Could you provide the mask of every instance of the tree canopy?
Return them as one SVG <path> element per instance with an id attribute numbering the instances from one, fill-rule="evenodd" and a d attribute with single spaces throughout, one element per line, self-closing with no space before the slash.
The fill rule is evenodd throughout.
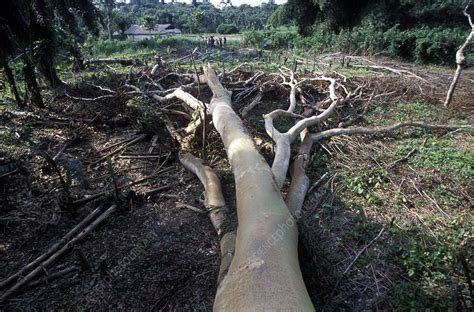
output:
<path id="1" fill-rule="evenodd" d="M 80 52 L 77 46 L 78 41 L 84 39 L 84 31 L 98 33 L 98 25 L 96 21 L 99 14 L 91 0 L 70 1 L 66 0 L 31 0 L 5 1 L 0 12 L 0 40 L 2 44 L 0 48 L 0 60 L 7 74 L 7 78 L 14 91 L 18 103 L 23 103 L 15 86 L 14 77 L 8 63 L 11 58 L 21 57 L 24 65 L 23 71 L 28 88 L 26 96 L 36 105 L 43 106 L 34 68 L 38 69 L 51 86 L 55 88 L 63 85 L 56 72 L 54 58 L 58 46 L 66 47 L 75 58 L 80 58 Z"/>
<path id="2" fill-rule="evenodd" d="M 458 7 L 465 4 L 465 1 L 459 0 L 443 1 L 427 0 L 418 1 L 408 0 L 356 0 L 352 1 L 338 0 L 289 0 L 286 5 L 290 16 L 294 21 L 298 28 L 299 33 L 305 35 L 311 35 L 311 28 L 315 22 L 323 22 L 327 23 L 330 29 L 336 31 L 343 29 L 349 29 L 353 27 L 364 23 L 374 25 L 382 29 L 387 29 L 397 24 L 403 29 L 409 28 L 422 25 L 435 26 L 446 26 L 451 27 L 464 25 L 465 21 L 461 11 Z"/>

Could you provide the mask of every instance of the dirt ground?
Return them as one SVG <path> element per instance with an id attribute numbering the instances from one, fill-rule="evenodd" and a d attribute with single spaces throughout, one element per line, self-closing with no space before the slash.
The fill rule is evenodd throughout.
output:
<path id="1" fill-rule="evenodd" d="M 51 110 L 17 115 L 5 111 L 1 116 L 3 142 L 0 149 L 0 203 L 0 280 L 6 278 L 40 255 L 67 233 L 71 228 L 97 207 L 107 208 L 118 202 L 118 210 L 101 225 L 52 266 L 45 268 L 41 279 L 18 292 L 0 307 L 3 311 L 54 310 L 211 311 L 219 267 L 219 248 L 216 234 L 206 214 L 180 204 L 203 210 L 201 199 L 203 188 L 198 179 L 181 167 L 177 159 L 178 146 L 171 138 L 149 101 L 121 91 L 89 103 L 72 97 L 101 97 L 103 92 L 84 83 L 77 83 L 69 92 L 71 96 L 52 99 L 50 103 Z M 382 296 L 392 288 L 388 278 L 376 277 L 374 285 L 364 272 L 349 272 L 351 282 L 358 273 L 361 280 L 349 283 L 338 275 L 364 244 L 355 241 L 353 246 L 338 243 L 356 216 L 348 211 L 336 208 L 330 224 L 311 216 L 329 202 L 344 208 L 344 200 L 331 191 L 331 184 L 327 184 L 308 196 L 304 206 L 304 216 L 300 225 L 301 233 L 300 251 L 302 270 L 309 291 L 317 310 L 331 310 L 336 311 L 389 309 Z M 209 133 L 208 159 L 221 178 L 230 214 L 235 220 L 235 201 L 233 179 L 219 139 L 215 133 Z M 71 192 L 74 201 L 106 190 L 107 195 L 77 207 L 78 215 L 72 216 L 67 198 L 56 173 L 46 159 L 38 154 L 39 150 L 47 152 L 51 157 L 58 155 L 57 162 L 73 168 Z M 472 85 L 474 74 L 472 70 L 464 74 L 462 83 L 452 106 L 443 118 L 460 117 L 473 112 L 474 104 Z M 274 91 L 254 110 L 246 122 L 255 137 L 265 137 L 262 123 L 257 120 L 272 107 L 287 105 L 277 99 L 288 96 L 282 91 Z M 440 80 L 420 97 L 439 106 L 446 84 Z M 124 77 L 119 75 L 92 82 L 116 90 L 122 88 Z M 390 274 L 394 269 L 383 252 L 379 252 L 377 275 Z M 141 134 L 145 135 L 141 140 L 97 164 L 92 163 Z M 383 83 L 371 77 L 350 80 L 370 86 L 372 91 L 383 93 Z M 397 97 L 408 97 L 417 92 L 414 88 L 404 87 L 396 92 Z M 405 77 L 385 79 L 387 93 Z M 47 278 L 64 269 L 70 269 L 68 273 L 56 278 Z M 235 104 L 239 111 L 250 99 Z M 270 158 L 272 150 L 261 148 L 266 157 Z M 312 182 L 324 172 L 315 170 Z M 380 225 L 373 228 L 376 234 L 384 226 Z M 242 72 L 242 77 L 250 77 L 253 73 Z M 360 109 L 356 106 L 343 112 Z M 172 121 L 180 122 L 179 116 Z"/>

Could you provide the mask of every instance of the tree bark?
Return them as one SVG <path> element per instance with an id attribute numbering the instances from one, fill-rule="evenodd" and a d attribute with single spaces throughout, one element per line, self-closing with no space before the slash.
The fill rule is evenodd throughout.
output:
<path id="1" fill-rule="evenodd" d="M 212 168 L 204 165 L 202 160 L 193 156 L 190 152 L 184 152 L 179 155 L 180 162 L 185 168 L 197 176 L 205 188 L 205 206 L 212 223 L 218 235 L 220 246 L 221 256 L 221 260 L 218 278 L 218 283 L 220 283 L 227 273 L 229 269 L 235 250 L 235 232 L 231 231 L 225 211 L 226 205 L 222 192 L 220 180 Z"/>
<path id="2" fill-rule="evenodd" d="M 451 103 L 454 92 L 460 78 L 463 68 L 466 64 L 465 51 L 474 38 L 474 24 L 470 16 L 467 12 L 470 2 L 470 0 L 463 12 L 468 19 L 469 23 L 471 27 L 471 31 L 463 44 L 456 53 L 456 60 L 457 68 L 453 77 L 453 79 L 448 90 L 446 98 L 444 105 L 446 107 Z"/>
<path id="3" fill-rule="evenodd" d="M 5 71 L 5 75 L 11 88 L 18 106 L 21 108 L 25 106 L 21 99 L 21 98 L 18 91 L 13 73 L 13 72 L 6 59 L 3 59 L 3 66 Z"/>
<path id="4" fill-rule="evenodd" d="M 213 122 L 222 139 L 235 178 L 238 220 L 238 225 L 235 254 L 227 274 L 218 287 L 214 307 L 215 311 L 277 311 L 315 311 L 303 281 L 298 261 L 297 247 L 298 235 L 296 223 L 284 202 L 271 170 L 264 158 L 260 155 L 242 122 L 232 108 L 231 101 L 231 93 L 222 87 L 213 69 L 209 68 L 206 73 L 207 82 L 213 93 L 210 106 Z"/>
<path id="5" fill-rule="evenodd" d="M 23 58 L 24 66 L 23 70 L 28 92 L 30 93 L 30 100 L 32 104 L 40 108 L 44 108 L 44 105 L 39 86 L 38 85 L 34 68 L 28 56 L 26 56 L 26 51 Z"/>
<path id="6" fill-rule="evenodd" d="M 55 67 L 54 56 L 55 52 L 53 46 L 54 43 L 47 40 L 39 46 L 39 51 L 38 68 L 43 76 L 45 77 L 51 87 L 55 89 L 61 87 L 65 84 L 60 80 Z"/>

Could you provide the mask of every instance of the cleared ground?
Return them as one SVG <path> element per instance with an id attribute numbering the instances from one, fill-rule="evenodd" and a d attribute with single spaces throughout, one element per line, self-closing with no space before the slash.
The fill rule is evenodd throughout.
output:
<path id="1" fill-rule="evenodd" d="M 107 206 L 116 201 L 114 184 L 120 187 L 121 208 L 81 244 L 46 271 L 50 274 L 73 265 L 76 269 L 56 280 L 45 280 L 21 291 L 1 307 L 6 310 L 76 308 L 173 311 L 194 310 L 210 311 L 215 293 L 219 262 L 217 239 L 207 215 L 179 204 L 202 209 L 200 183 L 177 163 L 177 146 L 160 120 L 164 112 L 149 98 L 138 96 L 124 85 L 129 69 L 113 66 L 93 67 L 67 78 L 70 85 L 69 97 L 51 98 L 48 111 L 25 115 L 5 112 L 1 115 L 0 254 L 4 264 L 0 269 L 0 279 L 9 276 L 57 241 L 83 217 L 98 205 Z M 474 156 L 472 133 L 406 129 L 392 136 L 340 137 L 317 143 L 307 173 L 314 183 L 326 172 L 326 179 L 307 197 L 300 225 L 302 271 L 316 310 L 395 310 L 431 308 L 437 310 L 472 308 L 472 292 L 468 279 L 473 267 L 473 240 L 472 185 Z M 263 96 L 262 100 L 244 120 L 263 153 L 270 160 L 274 148 L 265 133 L 261 115 L 279 107 L 286 109 L 289 89 L 278 85 L 278 78 L 271 74 L 280 65 L 294 66 L 301 77 L 312 77 L 320 72 L 335 78 L 348 88 L 363 86 L 362 97 L 340 108 L 328 124 L 341 127 L 387 125 L 400 120 L 423 120 L 441 123 L 472 124 L 474 101 L 474 71 L 465 71 L 451 108 L 441 107 L 452 70 L 400 64 L 389 60 L 374 60 L 380 65 L 407 70 L 423 79 L 371 67 L 364 61 L 342 66 L 340 56 L 294 61 L 270 52 L 254 56 L 252 51 L 241 51 L 238 55 L 244 65 L 227 76 L 223 84 L 233 92 L 235 109 L 239 111 L 252 101 L 258 93 L 249 89 L 274 79 L 277 87 Z M 71 192 L 74 200 L 109 190 L 109 195 L 78 207 L 79 217 L 73 219 L 66 210 L 67 199 L 56 174 L 37 150 L 55 155 L 80 167 L 89 184 L 86 188 L 77 174 L 72 180 Z M 231 216 L 235 213 L 233 179 L 218 136 L 209 131 L 206 149 L 207 159 L 221 177 Z M 170 72 L 183 73 L 193 68 L 189 60 L 170 63 L 177 57 L 169 55 L 169 66 L 152 77 L 166 89 L 183 84 L 174 76 L 165 76 Z M 325 94 L 328 86 L 319 82 L 305 85 L 299 92 L 309 107 Z M 237 65 L 222 61 L 221 54 L 208 52 L 197 58 L 198 68 L 209 60 L 228 72 Z M 97 165 L 91 164 L 139 134 L 147 136 Z M 265 73 L 245 88 L 235 88 L 235 82 L 250 79 L 259 69 Z M 186 117 L 168 112 L 175 125 L 185 125 Z M 177 101 L 165 109 L 180 110 L 181 104 Z M 283 131 L 290 121 L 280 120 L 277 126 Z M 200 152 L 202 142 L 196 140 L 195 149 Z M 95 99 L 91 102 L 76 97 Z"/>

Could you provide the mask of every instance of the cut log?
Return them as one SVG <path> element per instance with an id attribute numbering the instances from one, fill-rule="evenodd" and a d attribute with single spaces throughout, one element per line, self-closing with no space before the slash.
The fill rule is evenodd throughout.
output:
<path id="1" fill-rule="evenodd" d="M 296 223 L 284 202 L 271 170 L 265 160 L 259 153 L 238 115 L 234 111 L 231 104 L 231 93 L 223 88 L 212 68 L 206 70 L 207 83 L 214 94 L 210 106 L 213 122 L 222 139 L 235 178 L 238 219 L 238 226 L 235 254 L 227 274 L 218 287 L 213 310 L 221 311 L 315 311 L 303 281 L 298 261 L 297 247 L 298 235 Z"/>
<path id="2" fill-rule="evenodd" d="M 214 227 L 219 237 L 221 256 L 221 261 L 218 279 L 218 283 L 220 283 L 227 273 L 235 251 L 235 232 L 229 230 L 228 220 L 225 212 L 226 206 L 221 187 L 221 184 L 219 179 L 212 168 L 204 165 L 202 160 L 192 155 L 191 153 L 187 152 L 180 154 L 179 159 L 183 166 L 198 177 L 205 189 L 205 206 Z"/>

